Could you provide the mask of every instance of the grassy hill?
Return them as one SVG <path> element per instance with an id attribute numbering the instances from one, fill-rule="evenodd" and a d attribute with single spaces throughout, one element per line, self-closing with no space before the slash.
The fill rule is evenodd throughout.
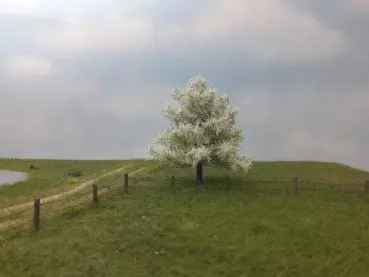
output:
<path id="1" fill-rule="evenodd" d="M 120 186 L 103 195 L 97 206 L 87 205 L 76 207 L 57 216 L 42 221 L 42 231 L 38 233 L 22 232 L 0 242 L 0 276 L 69 276 L 128 276 L 132 277 L 143 276 L 319 276 L 366 276 L 369 269 L 369 197 L 363 193 L 363 182 L 369 179 L 369 173 L 338 164 L 305 162 L 258 162 L 246 177 L 238 176 L 224 170 L 205 168 L 205 187 L 193 187 L 194 169 L 164 169 L 148 172 L 130 179 L 129 195 L 124 195 Z M 290 195 L 289 190 L 290 180 L 296 176 L 300 177 L 301 189 L 299 195 Z M 113 176 L 100 181 L 99 186 L 121 183 L 121 176 Z M 225 190 L 225 176 L 228 172 L 231 177 L 230 191 Z M 173 174 L 176 178 L 175 188 L 170 188 L 170 178 Z"/>

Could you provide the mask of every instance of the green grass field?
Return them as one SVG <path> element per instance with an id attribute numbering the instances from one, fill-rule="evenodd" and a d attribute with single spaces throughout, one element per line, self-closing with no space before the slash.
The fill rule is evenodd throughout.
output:
<path id="1" fill-rule="evenodd" d="M 225 176 L 228 171 L 206 167 L 204 172 L 206 185 L 200 188 L 193 186 L 194 169 L 168 169 L 143 173 L 130 179 L 129 195 L 124 195 L 121 187 L 113 184 L 121 184 L 121 176 L 109 177 L 100 182 L 99 186 L 114 186 L 112 190 L 102 195 L 98 205 L 85 204 L 74 208 L 54 217 L 42 220 L 42 229 L 39 233 L 27 232 L 14 233 L 0 241 L 0 276 L 50 276 L 54 277 L 69 276 L 127 276 L 132 277 L 145 276 L 231 276 L 323 276 L 369 276 L 369 198 L 361 191 L 363 182 L 369 179 L 369 173 L 336 164 L 306 162 L 258 162 L 245 178 L 231 174 L 231 186 L 228 193 L 225 189 Z M 298 195 L 291 195 L 288 189 L 290 180 L 297 175 L 301 178 L 301 190 Z M 171 188 L 169 180 L 172 175 L 176 176 L 175 188 Z M 308 191 L 310 185 L 322 190 Z M 331 184 L 337 185 L 336 189 L 331 189 Z M 146 165 L 154 166 L 147 161 Z M 342 192 L 347 190 L 355 193 Z"/>
<path id="2" fill-rule="evenodd" d="M 68 183 L 68 179 L 65 175 L 68 170 L 80 169 L 83 173 L 82 177 L 76 179 L 77 183 L 93 178 L 95 176 L 114 169 L 129 163 L 131 161 L 121 161 L 117 160 L 107 161 L 83 161 L 61 160 L 31 160 L 9 159 L 0 159 L 0 169 L 5 170 L 12 170 L 25 172 L 29 174 L 29 180 L 10 186 L 0 186 L 0 209 L 12 205 L 25 202 L 26 201 L 32 201 L 34 197 L 40 197 L 56 193 L 69 188 L 74 184 Z M 33 164 L 39 167 L 39 169 L 33 170 L 29 169 L 29 164 Z"/>

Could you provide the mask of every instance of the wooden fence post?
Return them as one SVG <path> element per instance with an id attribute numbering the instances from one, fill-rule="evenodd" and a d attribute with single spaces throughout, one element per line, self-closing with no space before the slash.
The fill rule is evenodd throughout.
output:
<path id="1" fill-rule="evenodd" d="M 297 177 L 295 177 L 292 182 L 291 188 L 292 192 L 293 195 L 297 195 L 298 194 L 299 184 L 299 178 Z"/>
<path id="2" fill-rule="evenodd" d="M 128 173 L 125 173 L 124 176 L 124 191 L 127 195 L 128 193 Z"/>
<path id="3" fill-rule="evenodd" d="M 175 188 L 175 176 L 171 176 L 171 187 L 173 191 Z"/>
<path id="4" fill-rule="evenodd" d="M 34 200 L 34 215 L 33 219 L 35 231 L 39 231 L 40 229 L 40 200 L 41 199 L 37 198 L 35 199 Z"/>
<path id="5" fill-rule="evenodd" d="M 230 177 L 228 173 L 226 176 L 226 191 L 228 192 L 230 189 Z"/>
<path id="6" fill-rule="evenodd" d="M 365 182 L 364 183 L 364 191 L 365 193 L 369 193 L 369 180 Z"/>
<path id="7" fill-rule="evenodd" d="M 96 203 L 98 202 L 98 186 L 97 184 L 93 184 L 93 202 Z"/>

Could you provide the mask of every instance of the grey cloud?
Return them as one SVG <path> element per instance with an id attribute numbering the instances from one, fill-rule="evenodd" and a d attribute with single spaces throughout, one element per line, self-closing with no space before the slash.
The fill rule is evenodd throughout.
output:
<path id="1" fill-rule="evenodd" d="M 186 21 L 172 23 L 169 18 L 163 16 L 163 20 L 170 20 L 163 24 L 157 24 L 154 18 L 147 14 L 135 17 L 119 16 L 113 20 L 100 19 L 92 22 L 76 21 L 63 21 L 58 28 L 40 35 L 39 41 L 41 49 L 54 55 L 65 53 L 77 55 L 94 55 L 102 53 L 123 51 L 127 53 L 138 53 L 143 52 L 152 47 L 176 49 L 183 52 L 200 50 L 204 53 L 210 49 L 218 49 L 228 48 L 232 51 L 237 52 L 240 58 L 244 58 L 260 60 L 298 60 L 302 61 L 311 60 L 329 59 L 347 50 L 350 46 L 339 30 L 329 28 L 316 19 L 313 15 L 292 10 L 281 0 L 269 0 L 271 12 L 266 11 L 263 5 L 252 1 L 244 1 L 236 0 L 232 2 L 220 0 L 203 5 L 196 5 L 196 12 L 191 13 L 193 17 L 186 17 Z M 156 2 L 146 2 L 141 5 L 146 8 L 152 3 L 156 14 L 160 16 L 160 5 Z M 173 6 L 166 6 L 168 13 L 177 11 Z M 249 12 L 251 7 L 254 12 Z M 186 6 L 192 6 L 188 2 Z"/>
<path id="2" fill-rule="evenodd" d="M 329 26 L 341 30 L 353 43 L 352 58 L 356 58 L 360 57 L 360 59 L 364 58 L 368 63 L 369 42 L 369 38 L 366 34 L 366 28 L 363 26 L 368 26 L 369 22 L 369 9 L 364 9 L 354 8 L 354 1 L 347 1 L 343 0 L 333 1 L 323 1 L 315 0 L 311 1 L 307 0 L 299 0 L 297 1 L 287 0 L 289 4 L 300 10 L 308 11 L 316 16 L 320 21 Z"/>
<path id="3" fill-rule="evenodd" d="M 169 91 L 169 87 L 153 84 L 149 87 L 137 83 L 134 92 L 130 86 L 125 87 L 124 82 L 115 84 L 101 91 L 101 87 L 84 86 L 85 78 L 81 84 L 76 81 L 68 84 L 66 80 L 48 78 L 19 85 L 12 82 L 7 87 L 8 93 L 4 93 L 0 105 L 4 117 L 0 121 L 1 136 L 0 141 L 0 156 L 45 157 L 76 158 L 132 158 L 138 155 L 147 155 L 147 143 L 155 136 L 161 125 L 160 109 L 167 96 L 163 91 Z M 148 102 L 140 103 L 143 99 Z"/>
<path id="4" fill-rule="evenodd" d="M 246 97 L 236 97 L 236 101 L 243 109 L 240 113 L 240 126 L 244 126 L 247 135 L 249 152 L 259 158 L 270 159 L 301 159 L 320 160 L 337 161 L 368 169 L 368 162 L 369 149 L 367 142 L 369 138 L 369 132 L 365 124 L 366 120 L 369 116 L 369 108 L 368 93 L 337 94 L 331 91 L 325 93 L 313 91 L 306 93 L 309 89 L 297 93 L 293 90 L 285 90 L 278 95 L 271 95 L 264 92 L 251 94 Z"/>
<path id="5" fill-rule="evenodd" d="M 0 36 L 1 40 L 0 47 L 0 55 L 1 59 L 2 59 L 10 55 L 21 53 L 28 53 L 33 51 L 37 51 L 37 38 L 42 32 L 53 29 L 58 25 L 57 21 L 34 17 L 28 16 L 17 16 L 6 14 L 0 12 Z"/>
<path id="6" fill-rule="evenodd" d="M 42 55 L 50 59 L 55 68 L 51 76 L 25 79 L 10 78 L 5 73 L 4 63 L 0 63 L 0 109 L 3 115 L 0 119 L 0 156 L 79 158 L 118 158 L 147 157 L 147 146 L 166 124 L 161 115 L 160 110 L 170 98 L 171 87 L 184 85 L 186 81 L 196 73 L 200 73 L 218 88 L 220 93 L 230 94 L 232 103 L 241 108 L 237 124 L 244 129 L 246 140 L 241 149 L 255 159 L 297 159 L 334 160 L 369 169 L 369 132 L 364 119 L 369 118 L 369 100 L 366 96 L 369 85 L 366 74 L 369 69 L 369 61 L 364 57 L 365 50 L 360 44 L 358 24 L 350 27 L 343 19 L 324 19 L 323 15 L 328 13 L 328 8 L 319 12 L 310 3 L 307 7 L 323 20 L 336 28 L 342 28 L 356 45 L 356 50 L 324 61 L 285 62 L 256 61 L 240 55 L 231 45 L 204 49 L 175 49 L 154 44 L 150 49 L 133 53 L 120 50 L 96 54 L 73 55 L 39 50 L 34 39 L 46 29 L 51 30 L 60 23 L 19 17 L 5 20 L 8 25 L 0 24 L 1 41 L 6 37 L 7 44 L 1 44 L 0 53 L 1 58 L 19 54 Z M 171 20 L 170 14 L 171 8 L 160 7 L 161 11 L 156 15 L 158 25 Z M 191 17 L 190 12 L 193 8 L 187 5 L 187 17 Z"/>
<path id="7" fill-rule="evenodd" d="M 121 17 L 143 17 L 148 18 L 153 22 L 160 25 L 169 23 L 173 24 L 186 21 L 199 15 L 203 10 L 211 7 L 217 0 L 205 0 L 189 5 L 189 0 L 178 0 L 174 2 L 163 2 L 159 0 L 128 0 L 124 1 L 114 0 L 107 0 L 103 2 L 99 0 L 81 0 L 77 2 L 73 0 L 56 0 L 52 1 L 44 0 L 40 0 L 32 4 L 32 0 L 27 6 L 27 2 L 11 4 L 4 3 L 0 3 L 0 10 L 4 12 L 20 15 L 36 16 L 40 18 L 44 18 L 56 20 L 81 21 L 92 22 L 98 20 L 115 20 Z"/>

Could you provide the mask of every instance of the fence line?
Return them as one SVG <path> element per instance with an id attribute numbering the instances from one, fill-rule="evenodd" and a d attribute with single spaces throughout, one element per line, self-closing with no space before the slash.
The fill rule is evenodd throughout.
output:
<path id="1" fill-rule="evenodd" d="M 61 198 L 51 202 L 43 202 L 41 198 L 35 198 L 31 209 L 21 210 L 1 216 L 2 222 L 0 222 L 0 232 L 7 234 L 11 231 L 11 233 L 21 229 L 28 229 L 33 225 L 32 229 L 37 232 L 42 229 L 42 218 L 46 218 L 55 214 L 68 212 L 73 208 L 79 207 L 83 204 L 87 204 L 89 198 L 93 205 L 97 206 L 101 195 L 112 189 L 117 188 L 118 183 L 110 185 L 100 185 L 93 183 L 91 187 L 92 189 L 84 192 L 80 191 L 77 194 L 78 197 L 72 203 L 69 201 L 75 197 Z M 124 194 L 128 194 L 128 173 L 125 173 L 121 190 Z M 31 221 L 29 217 L 28 218 L 21 216 L 27 213 L 31 216 L 31 211 L 33 212 L 32 217 L 32 225 L 30 225 Z M 145 168 L 142 168 L 133 172 L 132 175 L 143 170 Z M 52 206 L 52 209 L 44 209 L 48 206 Z"/>
<path id="2" fill-rule="evenodd" d="M 76 187 L 71 190 L 69 190 L 57 193 L 52 195 L 46 196 L 45 197 L 41 199 L 41 204 L 58 201 L 60 198 L 64 198 L 68 197 L 73 196 L 87 187 L 94 182 L 112 175 L 116 174 L 121 171 L 126 170 L 130 167 L 135 166 L 132 164 L 127 164 L 111 171 L 107 171 L 107 172 L 100 175 L 94 174 L 98 177 L 92 177 L 93 179 L 88 180 L 84 181 Z M 0 209 L 0 215 L 11 214 L 16 211 L 22 210 L 26 210 L 32 207 L 33 206 L 33 202 L 28 202 L 26 203 L 18 204 L 16 205 L 3 208 Z"/>
<path id="3" fill-rule="evenodd" d="M 105 185 L 99 186 L 98 184 L 94 183 L 92 185 L 92 190 L 89 192 L 85 193 L 85 196 L 90 196 L 92 201 L 92 205 L 98 206 L 100 197 L 103 193 L 105 188 L 106 189 L 110 189 L 114 187 L 113 186 Z M 34 218 L 34 230 L 39 232 L 40 228 L 40 222 L 41 218 L 40 207 L 39 202 L 41 201 L 39 199 L 35 199 Z M 83 202 L 84 204 L 87 197 L 86 197 L 78 199 L 83 201 L 76 201 L 81 203 L 79 203 L 72 206 L 68 203 L 66 209 L 59 209 L 53 211 L 54 213 L 62 210 L 63 211 L 69 210 L 74 207 L 79 207 Z M 128 173 L 125 173 L 124 176 L 123 189 L 124 187 L 124 194 L 128 194 Z"/>
<path id="4" fill-rule="evenodd" d="M 114 189 L 124 195 L 129 194 L 129 178 L 128 173 L 124 173 L 122 180 L 119 182 L 120 186 L 116 183 L 111 185 L 100 185 L 96 183 L 93 183 L 88 191 L 80 191 L 77 196 L 80 196 L 71 203 L 69 198 L 62 198 L 58 199 L 54 202 L 43 202 L 41 198 L 34 199 L 32 210 L 33 212 L 33 230 L 37 232 L 42 229 L 42 219 L 60 212 L 64 213 L 89 202 L 88 198 L 94 206 L 98 208 L 100 201 L 100 197 L 105 193 Z M 343 193 L 362 193 L 366 195 L 369 194 L 369 180 L 364 182 L 364 184 L 360 186 L 360 191 L 358 183 L 355 185 L 355 189 L 347 190 L 336 190 L 331 188 L 336 187 L 343 187 L 343 185 L 331 184 L 320 182 L 303 181 L 298 177 L 294 177 L 291 181 L 265 180 L 246 181 L 245 187 L 248 189 L 256 189 L 268 191 L 281 191 L 289 189 L 290 195 L 297 196 L 304 191 L 339 191 Z M 18 227 L 25 227 L 30 220 L 25 218 L 13 219 L 9 217 L 13 216 L 22 215 L 31 210 L 23 210 L 11 215 L 9 214 L 2 218 L 9 218 L 9 219 L 4 222 L 0 223 L 0 230 L 14 230 Z M 225 191 L 228 192 L 232 189 L 232 181 L 228 173 L 225 177 L 224 182 Z M 171 176 L 169 183 L 170 187 L 174 191 L 178 188 L 176 176 Z M 54 207 L 48 211 L 45 207 L 52 204 L 55 206 L 56 203 L 61 203 L 61 205 Z M 289 186 L 264 186 L 259 184 L 283 184 Z M 143 170 L 145 168 L 142 168 L 132 173 L 132 175 Z M 252 187 L 251 185 L 256 183 L 260 185 Z M 144 178 L 141 180 L 146 180 L 149 178 Z M 310 186 L 305 187 L 306 183 Z M 326 186 L 326 188 L 322 188 L 322 186 Z"/>

